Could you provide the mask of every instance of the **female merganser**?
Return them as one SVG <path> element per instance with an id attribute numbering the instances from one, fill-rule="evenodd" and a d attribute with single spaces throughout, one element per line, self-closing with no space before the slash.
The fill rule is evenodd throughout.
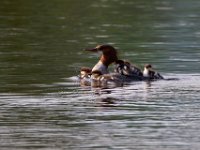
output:
<path id="1" fill-rule="evenodd" d="M 92 86 L 100 86 L 108 83 L 109 81 L 114 82 L 122 81 L 120 74 L 114 73 L 109 73 L 108 68 L 109 65 L 114 62 L 118 60 L 117 56 L 117 52 L 115 48 L 109 45 L 99 45 L 94 48 L 90 49 L 86 49 L 86 51 L 97 52 L 102 52 L 100 59 L 96 65 L 91 69 L 87 67 L 85 67 L 81 68 L 79 78 L 82 81 L 86 80 L 91 82 Z M 83 83 L 85 83 L 84 81 Z"/>
<path id="2" fill-rule="evenodd" d="M 153 80 L 156 79 L 164 79 L 164 77 L 162 76 L 157 72 L 152 69 L 152 65 L 150 64 L 146 64 L 144 67 L 144 69 L 143 74 L 144 78 L 152 80 L 153 78 Z"/>
<path id="3" fill-rule="evenodd" d="M 98 81 L 106 83 L 110 81 L 114 82 L 118 82 L 123 80 L 123 77 L 122 79 L 121 74 L 115 73 L 109 73 L 108 68 L 109 65 L 118 60 L 117 54 L 117 50 L 113 47 L 109 45 L 98 45 L 94 48 L 90 49 L 86 49 L 86 51 L 98 52 L 98 51 L 102 52 L 102 56 L 101 54 L 100 59 L 96 65 L 92 68 L 91 75 L 91 79 L 94 80 L 98 80 Z"/>

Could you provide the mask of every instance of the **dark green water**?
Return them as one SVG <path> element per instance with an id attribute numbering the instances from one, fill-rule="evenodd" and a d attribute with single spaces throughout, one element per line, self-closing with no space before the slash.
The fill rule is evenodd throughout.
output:
<path id="1" fill-rule="evenodd" d="M 2 150 L 20 149 L 92 149 L 119 149 L 178 150 L 199 150 L 200 121 L 199 112 L 200 104 L 199 100 L 200 84 L 200 1 L 194 0 L 93 0 L 45 0 L 41 1 L 35 0 L 0 0 L 0 109 L 0 146 Z M 144 82 L 134 82 L 122 87 L 101 90 L 89 87 L 81 87 L 78 82 L 68 79 L 77 75 L 80 67 L 85 66 L 93 67 L 99 56 L 82 51 L 87 47 L 92 47 L 103 43 L 111 44 L 117 48 L 120 58 L 129 60 L 140 67 L 149 62 L 167 78 L 180 78 L 175 81 L 159 81 L 148 84 Z"/>

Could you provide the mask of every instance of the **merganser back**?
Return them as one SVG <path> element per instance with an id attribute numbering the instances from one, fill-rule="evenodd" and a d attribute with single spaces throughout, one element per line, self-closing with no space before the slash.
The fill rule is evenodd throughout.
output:
<path id="1" fill-rule="evenodd" d="M 143 76 L 148 79 L 152 80 L 153 79 L 163 79 L 165 78 L 161 75 L 159 75 L 161 74 L 157 72 L 152 69 L 152 65 L 150 64 L 146 64 L 144 67 Z"/>

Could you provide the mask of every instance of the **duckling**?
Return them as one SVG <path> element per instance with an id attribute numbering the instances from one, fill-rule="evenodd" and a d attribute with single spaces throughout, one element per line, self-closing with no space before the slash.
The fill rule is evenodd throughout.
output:
<path id="1" fill-rule="evenodd" d="M 151 80 L 154 79 L 152 80 L 160 79 L 164 79 L 164 77 L 159 73 L 153 70 L 152 65 L 150 64 L 146 64 L 144 67 L 143 75 L 145 79 L 146 78 Z"/>
<path id="2" fill-rule="evenodd" d="M 88 67 L 82 67 L 80 70 L 79 78 L 82 79 L 89 79 L 91 77 L 92 73 L 92 69 Z"/>
<path id="3" fill-rule="evenodd" d="M 143 76 L 143 74 L 141 70 L 137 67 L 129 62 L 121 60 L 118 60 L 115 62 L 116 66 L 114 70 L 114 72 L 115 72 L 128 77 L 132 77 L 133 79 L 142 80 Z"/>

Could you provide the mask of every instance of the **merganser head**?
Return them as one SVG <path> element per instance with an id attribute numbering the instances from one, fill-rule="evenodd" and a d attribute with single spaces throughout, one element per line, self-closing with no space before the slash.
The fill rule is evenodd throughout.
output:
<path id="1" fill-rule="evenodd" d="M 90 51 L 95 52 L 101 51 L 102 53 L 101 58 L 100 56 L 100 61 L 106 66 L 108 66 L 112 63 L 118 60 L 117 54 L 117 50 L 113 47 L 110 45 L 98 45 L 94 48 L 90 49 L 86 49 L 86 51 Z"/>

